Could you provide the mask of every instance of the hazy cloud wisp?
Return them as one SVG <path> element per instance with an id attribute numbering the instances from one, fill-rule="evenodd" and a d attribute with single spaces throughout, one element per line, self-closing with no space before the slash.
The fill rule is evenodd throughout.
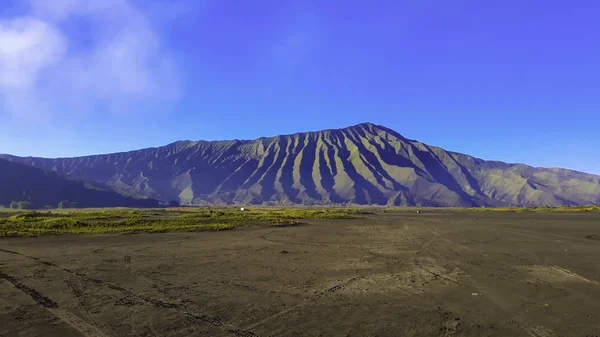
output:
<path id="1" fill-rule="evenodd" d="M 151 101 L 169 102 L 177 99 L 180 93 L 180 80 L 174 59 L 165 48 L 148 14 L 128 0 L 92 0 L 84 2 L 77 0 L 29 0 L 30 10 L 26 15 L 0 20 L 0 101 L 3 106 L 0 113 L 26 120 L 47 119 L 57 114 L 90 112 L 98 105 L 105 105 L 116 114 L 129 113 L 131 107 Z M 89 27 L 85 34 L 86 44 L 79 40 L 80 32 L 76 31 L 77 23 L 85 23 L 85 27 Z"/>

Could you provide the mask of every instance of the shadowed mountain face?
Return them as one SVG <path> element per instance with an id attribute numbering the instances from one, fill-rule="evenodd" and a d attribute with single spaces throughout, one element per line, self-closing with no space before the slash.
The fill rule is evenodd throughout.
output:
<path id="1" fill-rule="evenodd" d="M 64 207 L 117 207 L 158 207 L 158 200 L 152 199 L 139 200 L 134 198 L 124 196 L 109 190 L 104 190 L 97 184 L 83 182 L 60 176 L 55 172 L 49 172 L 33 167 L 0 159 L 0 205 L 7 207 L 14 203 L 25 202 L 29 204 L 31 208 L 42 208 L 46 206 L 56 208 L 61 202 Z"/>
<path id="2" fill-rule="evenodd" d="M 342 203 L 417 206 L 511 206 L 568 205 L 600 203 L 600 176 L 570 170 L 535 168 L 526 165 L 487 161 L 407 139 L 386 127 L 365 123 L 343 129 L 301 133 L 247 141 L 181 141 L 164 146 L 122 153 L 58 159 L 26 158 L 3 155 L 7 159 L 82 179 L 102 183 L 125 195 L 145 196 L 165 200 L 178 199 L 182 204 L 233 203 L 256 204 L 266 203 L 287 204 L 297 203 L 312 204 L 337 204 Z"/>

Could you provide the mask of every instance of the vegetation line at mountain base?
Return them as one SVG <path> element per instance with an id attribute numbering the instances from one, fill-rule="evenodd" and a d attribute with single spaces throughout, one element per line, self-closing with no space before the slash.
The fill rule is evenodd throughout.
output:
<path id="1" fill-rule="evenodd" d="M 119 234 L 212 231 L 228 230 L 240 227 L 259 226 L 281 227 L 298 225 L 302 219 L 358 219 L 370 214 L 385 212 L 414 212 L 416 208 L 398 207 L 359 207 L 358 208 L 258 208 L 242 211 L 236 208 L 182 208 L 138 209 L 121 208 L 38 211 L 20 211 L 8 209 L 0 209 L 0 237 L 72 234 Z M 418 208 L 425 212 L 445 212 L 449 211 L 470 212 L 600 212 L 600 205 L 588 206 L 520 208 Z"/>
<path id="2" fill-rule="evenodd" d="M 546 212 L 589 212 L 600 211 L 600 205 L 585 205 L 583 206 L 561 206 L 553 207 L 549 206 L 537 207 L 472 207 L 468 208 L 446 207 L 431 208 L 425 207 L 419 209 L 425 209 L 433 211 L 438 210 L 446 210 L 470 212 Z M 382 209 L 384 212 L 395 211 L 404 211 L 410 209 L 414 209 L 414 207 L 386 207 Z"/>
<path id="3" fill-rule="evenodd" d="M 28 236 L 70 234 L 104 234 L 115 233 L 119 234 L 135 233 L 209 231 L 227 230 L 247 226 L 289 226 L 298 225 L 300 219 L 351 219 L 360 218 L 368 212 L 362 210 L 350 209 L 255 209 L 242 211 L 238 209 L 225 208 L 215 209 L 185 209 L 171 208 L 169 209 L 109 209 L 99 210 L 95 209 L 15 212 L 16 211 L 0 212 L 0 236 Z"/>
<path id="4" fill-rule="evenodd" d="M 581 212 L 600 211 L 600 205 L 586 205 L 584 206 L 562 206 L 552 207 L 548 206 L 542 207 L 516 207 L 508 208 L 510 207 L 492 208 L 474 208 L 475 211 L 479 210 L 484 211 L 507 212 Z"/>

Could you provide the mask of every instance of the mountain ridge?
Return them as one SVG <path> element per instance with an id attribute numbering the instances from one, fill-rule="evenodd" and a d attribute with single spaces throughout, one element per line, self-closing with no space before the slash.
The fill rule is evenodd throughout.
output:
<path id="1" fill-rule="evenodd" d="M 27 204 L 28 208 L 61 207 L 114 207 L 157 207 L 159 204 L 158 200 L 150 199 L 141 200 L 121 195 L 98 184 L 62 177 L 55 172 L 50 172 L 22 164 L 0 159 L 0 205 L 7 207 L 14 207 L 20 204 Z"/>
<path id="2" fill-rule="evenodd" d="M 151 197 L 164 200 L 177 199 L 184 204 L 241 203 L 248 204 L 373 204 L 415 206 L 510 206 L 575 205 L 600 202 L 600 176 L 559 168 L 538 168 L 524 164 L 485 160 L 406 138 L 397 132 L 384 126 L 366 122 L 344 128 L 304 132 L 246 140 L 200 141 L 178 141 L 162 146 L 108 154 L 66 158 L 43 158 L 0 155 L 4 158 L 83 179 L 99 182 L 127 195 Z"/>
<path id="3" fill-rule="evenodd" d="M 424 143 L 414 139 L 404 137 L 403 135 L 394 130 L 381 125 L 369 122 L 363 122 L 340 128 L 332 128 L 320 130 L 300 132 L 291 133 L 272 136 L 262 136 L 257 138 L 239 139 L 199 140 L 177 140 L 163 145 L 146 147 L 138 149 L 86 155 L 78 156 L 50 157 L 24 156 L 17 156 L 7 153 L 0 153 L 0 158 L 8 159 L 15 158 L 26 158 L 31 159 L 35 158 L 51 160 L 62 159 L 70 159 L 92 157 L 107 155 L 126 154 L 146 150 L 152 150 L 166 147 L 182 143 L 188 144 L 193 143 L 229 142 L 239 142 L 246 143 L 266 139 L 304 134 L 318 133 L 331 131 L 342 130 L 365 125 L 370 125 L 394 133 L 398 136 L 403 138 L 408 141 L 419 142 L 428 146 L 435 147 L 441 146 Z M 559 167 L 553 167 L 535 166 L 523 163 L 509 162 L 497 159 L 485 159 L 470 155 L 469 156 L 475 159 L 492 163 L 496 163 L 510 165 L 524 165 L 535 169 L 558 170 L 566 170 L 585 174 L 598 175 L 596 174 L 578 170 Z M 456 154 L 469 155 L 462 152 L 450 150 L 445 151 Z"/>

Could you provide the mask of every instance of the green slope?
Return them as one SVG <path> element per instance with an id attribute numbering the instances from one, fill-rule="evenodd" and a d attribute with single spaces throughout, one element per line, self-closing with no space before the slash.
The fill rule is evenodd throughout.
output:
<path id="1" fill-rule="evenodd" d="M 343 129 L 319 131 L 241 141 L 181 141 L 161 147 L 113 154 L 57 159 L 6 157 L 12 160 L 79 178 L 102 183 L 121 193 L 151 197 L 166 200 L 177 199 L 186 204 L 264 203 L 279 204 L 336 204 L 341 203 L 360 204 L 446 206 L 512 206 L 569 205 L 600 203 L 600 176 L 567 170 L 535 168 L 526 165 L 487 161 L 407 139 L 390 129 L 369 123 L 364 123 Z"/>
<path id="2" fill-rule="evenodd" d="M 96 184 L 83 182 L 62 177 L 55 172 L 46 171 L 33 167 L 0 159 L 0 205 L 8 207 L 12 204 L 18 203 L 29 208 L 57 207 L 61 202 L 66 207 L 72 206 L 83 207 L 158 207 L 158 200 L 152 199 L 140 200 L 124 196 L 109 190 L 104 190 Z"/>

